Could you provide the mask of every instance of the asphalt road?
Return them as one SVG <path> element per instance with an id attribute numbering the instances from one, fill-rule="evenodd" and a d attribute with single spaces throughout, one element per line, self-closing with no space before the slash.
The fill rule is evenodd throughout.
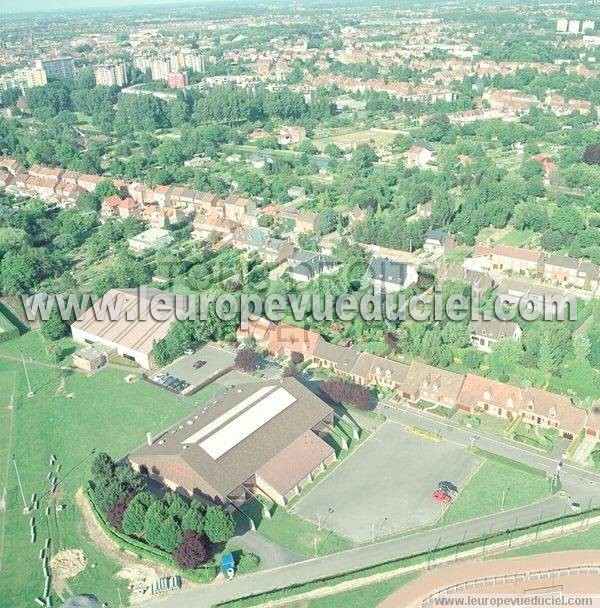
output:
<path id="1" fill-rule="evenodd" d="M 241 577 L 225 583 L 215 583 L 202 588 L 180 591 L 149 602 L 148 606 L 166 608 L 195 608 L 208 607 L 220 602 L 300 584 L 327 577 L 339 575 L 355 570 L 418 554 L 512 528 L 525 526 L 561 517 L 568 512 L 570 500 L 578 500 L 582 505 L 600 506 L 600 475 L 566 463 L 559 472 L 563 488 L 569 497 L 554 496 L 542 502 L 441 528 L 416 532 L 412 534 L 323 557 L 311 559 Z M 416 412 L 398 408 L 385 401 L 382 408 L 389 420 L 410 426 L 416 426 L 438 432 L 446 439 L 464 446 L 474 445 L 479 448 L 543 470 L 552 475 L 556 470 L 559 461 L 525 446 L 516 445 L 492 436 L 486 436 L 481 433 L 474 439 L 474 432 L 455 423 Z"/>

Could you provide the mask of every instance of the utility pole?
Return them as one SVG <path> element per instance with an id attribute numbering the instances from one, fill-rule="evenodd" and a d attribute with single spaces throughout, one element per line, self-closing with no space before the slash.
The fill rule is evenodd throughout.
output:
<path id="1" fill-rule="evenodd" d="M 505 506 L 505 501 L 506 495 L 510 489 L 511 488 L 505 488 L 507 489 L 503 490 L 502 497 L 501 507 L 501 511 L 503 511 Z"/>
<path id="2" fill-rule="evenodd" d="M 24 509 L 27 510 L 28 508 L 23 489 L 20 477 L 17 466 L 15 455 L 13 454 L 12 458 L 17 478 L 18 483 L 20 490 L 24 506 Z"/>
<path id="3" fill-rule="evenodd" d="M 35 394 L 33 393 L 28 374 L 26 367 L 23 351 L 20 349 L 21 358 L 25 376 L 26 378 L 28 389 L 28 397 L 31 397 Z"/>

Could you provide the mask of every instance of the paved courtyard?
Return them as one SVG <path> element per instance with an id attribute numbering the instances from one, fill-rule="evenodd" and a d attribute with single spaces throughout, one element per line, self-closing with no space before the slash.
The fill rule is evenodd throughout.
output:
<path id="1" fill-rule="evenodd" d="M 358 542 L 364 542 L 424 526 L 433 524 L 442 513 L 442 506 L 431 498 L 440 480 L 447 480 L 461 488 L 479 462 L 478 458 L 468 453 L 461 447 L 446 441 L 435 442 L 406 431 L 397 423 L 384 423 L 370 438 L 324 479 L 316 484 L 294 507 L 295 512 L 317 523 L 321 520 L 323 526 Z"/>
<path id="2" fill-rule="evenodd" d="M 181 357 L 161 370 L 170 374 L 193 385 L 198 385 L 207 381 L 234 364 L 235 355 L 230 352 L 213 345 L 207 344 L 198 349 L 194 354 Z M 196 370 L 193 367 L 194 363 L 199 360 L 206 361 L 204 365 Z"/>

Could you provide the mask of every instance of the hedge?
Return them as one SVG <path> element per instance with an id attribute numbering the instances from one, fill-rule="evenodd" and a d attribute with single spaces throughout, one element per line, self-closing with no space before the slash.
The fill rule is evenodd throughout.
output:
<path id="1" fill-rule="evenodd" d="M 2 343 L 19 337 L 20 333 L 18 328 L 14 325 L 4 313 L 3 306 L 0 306 L 0 343 Z"/>

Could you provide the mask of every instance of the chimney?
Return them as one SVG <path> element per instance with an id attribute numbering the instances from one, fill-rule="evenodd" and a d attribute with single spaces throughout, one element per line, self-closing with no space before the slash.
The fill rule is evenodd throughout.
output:
<path id="1" fill-rule="evenodd" d="M 146 438 L 147 436 L 147 442 L 148 446 L 151 446 L 153 442 L 152 440 L 152 436 L 151 432 L 148 432 Z"/>

